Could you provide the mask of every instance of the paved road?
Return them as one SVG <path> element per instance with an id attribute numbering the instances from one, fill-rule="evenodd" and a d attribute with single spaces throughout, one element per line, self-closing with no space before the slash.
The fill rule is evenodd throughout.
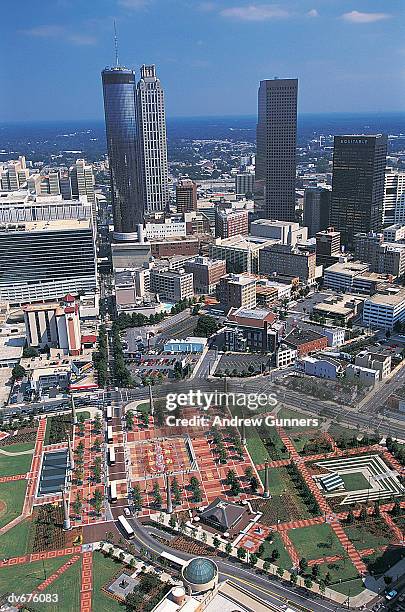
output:
<path id="1" fill-rule="evenodd" d="M 217 357 L 217 350 L 213 349 L 209 349 L 206 353 L 200 366 L 194 378 L 194 382 L 198 379 L 206 379 L 210 374 L 212 370 L 213 365 Z"/>
<path id="2" fill-rule="evenodd" d="M 302 589 L 293 589 L 280 583 L 276 578 L 270 579 L 261 575 L 235 559 L 217 556 L 213 558 L 219 567 L 220 579 L 227 579 L 231 580 L 276 606 L 279 608 L 290 604 L 299 611 L 318 612 L 336 611 L 343 608 L 333 603 L 312 595 Z M 156 554 L 166 551 L 186 560 L 194 556 L 166 546 L 151 536 L 149 532 L 156 530 L 142 524 L 136 519 L 128 519 L 135 532 L 135 537 L 139 548 L 143 547 Z"/>

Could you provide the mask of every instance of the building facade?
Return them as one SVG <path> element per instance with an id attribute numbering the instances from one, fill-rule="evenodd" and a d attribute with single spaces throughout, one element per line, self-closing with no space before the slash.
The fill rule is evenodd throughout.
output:
<path id="1" fill-rule="evenodd" d="M 189 179 L 182 179 L 177 182 L 176 188 L 176 209 L 178 213 L 183 213 L 195 211 L 197 210 L 197 188 L 196 183 Z"/>
<path id="2" fill-rule="evenodd" d="M 119 66 L 102 70 L 102 77 L 106 133 L 111 185 L 111 192 L 116 238 L 132 238 L 131 234 L 136 233 L 138 224 L 143 223 L 144 205 L 142 190 L 140 188 L 140 175 L 141 169 L 137 144 L 137 118 L 135 74 L 132 70 Z"/>
<path id="3" fill-rule="evenodd" d="M 215 222 L 215 236 L 221 238 L 228 238 L 240 235 L 248 235 L 248 210 L 243 210 L 237 211 L 230 209 L 216 209 Z"/>
<path id="4" fill-rule="evenodd" d="M 384 226 L 395 224 L 405 224 L 405 172 L 387 169 L 385 174 L 384 193 L 384 219 L 383 217 Z"/>
<path id="5" fill-rule="evenodd" d="M 147 212 L 166 209 L 168 202 L 168 168 L 164 92 L 159 79 L 157 79 L 155 65 L 142 65 L 141 70 L 141 77 L 137 85 L 137 95 L 139 131 L 139 143 L 141 163 L 141 178 L 145 209 Z"/>
<path id="6" fill-rule="evenodd" d="M 303 225 L 308 228 L 308 236 L 313 237 L 319 232 L 328 228 L 329 224 L 331 197 L 331 189 L 328 189 L 320 187 L 307 187 L 304 192 L 304 202 Z"/>
<path id="7" fill-rule="evenodd" d="M 193 282 L 193 275 L 182 270 L 175 271 L 167 269 L 159 269 L 151 268 L 150 273 L 150 290 L 159 295 L 159 298 L 167 300 L 170 302 L 178 302 L 181 300 L 191 298 L 194 296 Z"/>
<path id="8" fill-rule="evenodd" d="M 242 194 L 248 197 L 252 197 L 254 190 L 254 185 L 255 175 L 250 172 L 243 172 L 245 173 L 240 173 L 236 175 L 235 180 L 235 194 Z"/>
<path id="9" fill-rule="evenodd" d="M 97 289 L 97 272 L 95 238 L 91 220 L 30 221 L 14 225 L 0 225 L 0 301 L 4 300 L 12 304 L 21 304 L 44 300 L 53 300 L 63 297 L 66 293 L 93 292 Z"/>
<path id="10" fill-rule="evenodd" d="M 376 294 L 365 300 L 363 308 L 363 324 L 366 326 L 388 330 L 392 330 L 397 321 L 403 322 L 405 319 L 405 288 L 399 288 L 394 290 L 386 292 L 382 294 Z"/>
<path id="11" fill-rule="evenodd" d="M 184 267 L 185 271 L 193 274 L 195 292 L 201 294 L 209 294 L 214 292 L 221 278 L 226 275 L 226 262 L 223 260 L 212 260 L 206 257 L 199 256 L 184 263 Z"/>
<path id="12" fill-rule="evenodd" d="M 387 135 L 348 135 L 334 137 L 332 193 L 330 221 L 332 226 L 342 234 L 342 241 L 347 247 L 352 248 L 354 237 L 357 232 L 381 231 L 383 224 L 384 181 L 387 150 Z"/>
<path id="13" fill-rule="evenodd" d="M 221 278 L 219 285 L 218 295 L 220 303 L 226 308 L 238 308 L 242 307 L 247 308 L 256 308 L 256 279 L 248 276 L 232 274 L 229 274 Z"/>
<path id="14" fill-rule="evenodd" d="M 295 221 L 296 144 L 298 79 L 276 79 L 261 81 L 258 96 L 257 150 L 256 159 L 256 184 L 262 199 L 265 218 Z"/>
<path id="15" fill-rule="evenodd" d="M 266 274 L 271 275 L 275 273 L 283 275 L 295 276 L 299 277 L 301 281 L 310 284 L 314 282 L 316 277 L 316 253 L 297 250 L 288 245 L 280 244 L 276 244 L 270 247 L 267 247 L 261 250 L 259 268 L 261 274 Z"/>

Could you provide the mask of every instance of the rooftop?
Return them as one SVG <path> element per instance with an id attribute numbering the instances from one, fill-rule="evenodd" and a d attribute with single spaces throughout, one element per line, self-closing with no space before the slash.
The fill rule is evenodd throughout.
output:
<path id="1" fill-rule="evenodd" d="M 215 241 L 213 246 L 218 246 L 222 247 L 233 248 L 243 250 L 251 250 L 255 251 L 265 246 L 271 246 L 278 243 L 278 240 L 254 236 L 246 236 L 238 235 L 227 238 L 222 239 L 218 237 Z"/>
<path id="2" fill-rule="evenodd" d="M 218 569 L 215 563 L 208 558 L 197 557 L 191 560 L 183 569 L 183 576 L 190 584 L 201 585 L 208 583 L 213 580 L 218 573 Z"/>
<path id="3" fill-rule="evenodd" d="M 260 321 L 264 320 L 268 316 L 274 314 L 270 310 L 266 309 L 259 309 L 261 308 L 251 309 L 242 307 L 237 309 L 233 309 L 229 312 L 228 316 L 240 317 L 244 318 L 253 319 Z"/>
<path id="4" fill-rule="evenodd" d="M 78 220 L 72 219 L 67 220 L 41 221 L 35 221 L 16 223 L 0 224 L 0 232 L 19 232 L 24 233 L 52 231 L 61 231 L 78 230 L 89 229 L 91 226 L 91 220 L 89 219 Z"/>
<path id="5" fill-rule="evenodd" d="M 288 343 L 294 346 L 298 346 L 306 343 L 315 341 L 326 337 L 319 333 L 309 329 L 305 329 L 295 328 L 284 338 L 284 342 Z"/>
<path id="6" fill-rule="evenodd" d="M 356 276 L 362 274 L 368 270 L 369 264 L 363 262 L 357 261 L 345 261 L 343 262 L 338 262 L 330 266 L 325 269 L 325 274 L 329 273 L 350 274 Z"/>
<path id="7" fill-rule="evenodd" d="M 399 305 L 405 301 L 405 288 L 399 288 L 398 286 L 398 291 L 388 291 L 385 293 L 378 293 L 366 299 L 364 303 L 370 303 L 378 305 L 382 305 L 395 306 Z"/>
<path id="8" fill-rule="evenodd" d="M 248 285 L 256 282 L 255 278 L 247 275 L 230 273 L 222 277 L 221 280 L 226 280 L 229 285 L 229 283 L 242 285 L 246 286 Z"/>

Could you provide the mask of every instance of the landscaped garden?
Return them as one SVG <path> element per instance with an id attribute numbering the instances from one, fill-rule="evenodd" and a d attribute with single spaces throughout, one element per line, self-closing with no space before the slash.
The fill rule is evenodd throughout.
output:
<path id="1" fill-rule="evenodd" d="M 33 607 L 46 612 L 75 612 L 80 609 L 81 570 L 81 561 L 80 559 L 59 576 L 56 581 L 49 585 L 42 593 L 47 594 L 58 593 L 58 602 L 36 605 Z"/>
<path id="2" fill-rule="evenodd" d="M 102 588 L 113 580 L 111 579 L 123 569 L 123 567 L 120 563 L 107 556 L 104 556 L 101 552 L 97 551 L 93 553 L 93 571 L 92 610 L 107 610 L 110 612 L 122 612 L 122 607 L 117 600 L 107 595 L 102 589 Z"/>
<path id="3" fill-rule="evenodd" d="M 266 501 L 260 499 L 260 511 L 264 513 L 260 521 L 267 525 L 275 525 L 278 521 L 285 522 L 305 518 L 309 518 L 313 516 L 298 489 L 292 480 L 286 467 L 269 468 L 269 479 L 271 499 Z M 259 475 L 264 485 L 264 470 L 260 470 Z"/>
<path id="4" fill-rule="evenodd" d="M 281 568 L 289 570 L 292 566 L 292 561 L 278 532 L 273 532 L 263 543 L 264 552 L 259 555 L 261 559 L 269 561 Z"/>
<path id="5" fill-rule="evenodd" d="M 327 523 L 323 523 L 297 529 L 292 529 L 287 533 L 290 539 L 300 557 L 308 560 L 312 560 L 334 555 L 344 555 L 345 551 L 334 532 Z"/>
<path id="6" fill-rule="evenodd" d="M 50 559 L 45 559 L 40 561 L 27 564 L 14 565 L 7 567 L 0 568 L 0 593 L 4 594 L 8 593 L 23 594 L 32 593 L 37 587 L 54 573 L 72 557 L 64 556 Z M 50 592 L 61 594 L 58 587 L 58 581 L 52 584 L 53 589 Z M 60 600 L 59 606 L 54 609 L 65 610 Z M 70 600 L 70 595 L 67 591 L 65 602 Z"/>
<path id="7" fill-rule="evenodd" d="M 354 491 L 367 489 L 371 487 L 369 482 L 362 472 L 351 472 L 353 473 L 339 474 L 344 483 L 346 491 Z"/>
<path id="8" fill-rule="evenodd" d="M 44 441 L 44 445 L 60 443 L 60 442 L 67 441 L 68 435 L 71 435 L 72 424 L 71 415 L 67 413 L 59 415 L 52 416 L 47 418 L 46 428 Z"/>
<path id="9" fill-rule="evenodd" d="M 0 558 L 8 558 L 25 555 L 30 549 L 30 540 L 32 523 L 31 518 L 28 518 L 23 521 L 4 533 L 0 538 Z"/>

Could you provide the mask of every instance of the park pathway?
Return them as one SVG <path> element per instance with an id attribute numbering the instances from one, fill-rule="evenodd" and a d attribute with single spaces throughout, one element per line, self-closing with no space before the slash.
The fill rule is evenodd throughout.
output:
<path id="1" fill-rule="evenodd" d="M 82 562 L 81 585 L 81 591 L 80 612 L 91 612 L 92 604 L 92 552 L 85 552 L 82 556 Z"/>

